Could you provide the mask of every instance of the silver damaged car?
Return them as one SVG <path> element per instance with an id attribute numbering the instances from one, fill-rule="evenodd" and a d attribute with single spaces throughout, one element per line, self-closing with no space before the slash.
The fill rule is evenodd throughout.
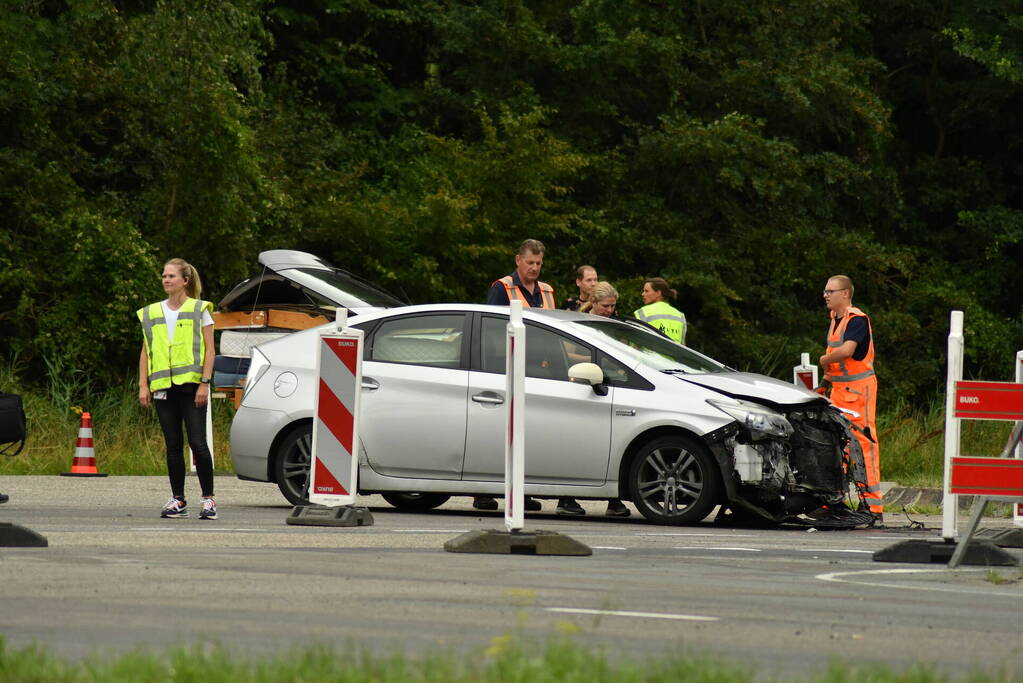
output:
<path id="1" fill-rule="evenodd" d="M 851 437 L 847 421 L 821 395 L 763 375 L 735 371 L 638 323 L 573 312 L 526 310 L 526 494 L 540 498 L 629 499 L 646 519 L 661 524 L 682 525 L 700 522 L 718 506 L 727 514 L 774 524 L 845 500 L 858 463 L 845 462 Z M 378 493 L 399 509 L 424 510 L 439 506 L 455 495 L 503 495 L 505 415 L 505 336 L 508 308 L 464 303 L 399 307 L 360 314 L 349 323 L 365 332 L 359 447 L 359 492 Z M 291 504 L 307 501 L 318 340 L 321 328 L 312 328 L 253 348 L 244 397 L 231 425 L 231 452 L 236 473 L 242 479 L 275 482 Z"/>

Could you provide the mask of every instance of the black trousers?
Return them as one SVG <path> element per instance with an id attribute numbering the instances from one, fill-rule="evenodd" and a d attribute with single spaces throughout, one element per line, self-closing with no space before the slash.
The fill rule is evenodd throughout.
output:
<path id="1" fill-rule="evenodd" d="M 153 400 L 166 443 L 166 457 L 172 494 L 176 497 L 184 498 L 185 469 L 182 424 L 187 432 L 188 442 L 195 459 L 198 477 L 203 496 L 214 496 L 213 467 L 212 456 L 206 440 L 206 411 L 210 405 L 200 408 L 194 404 L 198 384 L 191 383 L 181 385 L 173 385 L 167 390 L 167 398 L 160 400 Z"/>

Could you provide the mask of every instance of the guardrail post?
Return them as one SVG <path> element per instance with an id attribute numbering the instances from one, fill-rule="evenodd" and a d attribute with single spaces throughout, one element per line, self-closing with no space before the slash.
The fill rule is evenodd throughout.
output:
<path id="1" fill-rule="evenodd" d="M 963 365 L 963 311 L 952 311 L 950 318 L 950 332 L 947 345 L 947 371 L 946 394 L 943 493 L 942 535 L 945 540 L 954 540 L 957 534 L 958 522 L 958 497 L 950 493 L 950 479 L 952 458 L 959 454 L 961 422 L 955 415 L 955 384 L 962 379 Z"/>

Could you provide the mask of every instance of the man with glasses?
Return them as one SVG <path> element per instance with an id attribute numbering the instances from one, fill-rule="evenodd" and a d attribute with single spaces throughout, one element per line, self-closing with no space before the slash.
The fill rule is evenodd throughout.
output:
<path id="1" fill-rule="evenodd" d="M 818 361 L 824 373 L 824 386 L 830 386 L 830 400 L 837 406 L 855 412 L 857 417 L 847 416 L 859 428 L 852 431 L 862 448 L 866 472 L 866 483 L 856 482 L 873 517 L 873 526 L 883 526 L 883 508 L 880 488 L 879 453 L 875 421 L 876 411 L 877 379 L 874 370 L 874 347 L 870 320 L 864 312 L 852 305 L 854 287 L 850 278 L 844 275 L 835 275 L 828 280 L 823 292 L 824 301 L 831 315 L 825 354 Z"/>

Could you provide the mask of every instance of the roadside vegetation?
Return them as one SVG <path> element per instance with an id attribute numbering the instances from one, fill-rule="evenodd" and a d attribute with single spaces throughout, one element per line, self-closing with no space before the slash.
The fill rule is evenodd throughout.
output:
<path id="1" fill-rule="evenodd" d="M 180 255 L 197 266 L 211 302 L 252 273 L 261 250 L 291 248 L 313 252 L 414 302 L 482 302 L 491 281 L 510 271 L 514 249 L 527 236 L 547 243 L 544 274 L 561 300 L 574 289 L 574 268 L 587 262 L 620 290 L 619 311 L 637 309 L 643 277 L 662 275 L 677 289 L 693 346 L 736 368 L 783 376 L 803 352 L 819 348 L 827 322 L 820 291 L 827 276 L 844 271 L 856 283 L 855 302 L 872 317 L 883 400 L 913 404 L 898 420 L 917 419 L 942 389 L 949 309 L 965 311 L 967 377 L 1008 380 L 1023 336 L 1023 182 L 1023 141 L 1018 124 L 1023 98 L 1023 17 L 1018 0 L 927 2 L 920 0 L 681 0 L 653 3 L 646 0 L 247 0 L 152 2 L 13 0 L 0 5 L 0 359 L 18 355 L 43 387 L 55 371 L 114 387 L 136 360 L 140 340 L 134 310 L 162 296 L 158 275 L 165 260 Z"/>
<path id="2" fill-rule="evenodd" d="M 166 475 L 165 446 L 154 408 L 144 409 L 138 403 L 137 379 L 128 378 L 109 388 L 100 390 L 84 372 L 52 374 L 49 382 L 38 388 L 18 380 L 16 366 L 0 367 L 0 391 L 20 394 L 24 403 L 28 424 L 28 438 L 24 449 L 17 457 L 0 457 L 0 474 L 52 475 L 70 471 L 83 411 L 90 413 L 98 471 L 110 475 Z M 233 404 L 225 400 L 214 400 L 213 418 L 215 471 L 232 471 L 227 438 L 234 411 Z"/>
<path id="3" fill-rule="evenodd" d="M 399 654 L 374 654 L 319 645 L 273 657 L 242 656 L 220 647 L 174 648 L 163 654 L 139 653 L 74 662 L 58 658 L 39 647 L 13 648 L 0 635 L 0 677 L 6 683 L 83 683 L 97 681 L 108 683 L 160 683 L 201 680 L 210 683 L 282 683 L 312 681 L 330 681 L 340 683 L 479 683 L 610 682 L 735 683 L 783 681 L 814 683 L 850 683 L 857 680 L 878 683 L 938 683 L 960 679 L 919 664 L 901 672 L 884 666 L 871 666 L 835 661 L 824 671 L 802 677 L 766 675 L 761 671 L 709 656 L 671 656 L 636 659 L 609 658 L 605 653 L 562 637 L 531 647 L 508 636 L 498 636 L 484 652 L 463 657 L 448 653 L 418 657 Z M 1011 669 L 1000 671 L 973 673 L 967 679 L 976 683 L 1017 681 Z"/>

